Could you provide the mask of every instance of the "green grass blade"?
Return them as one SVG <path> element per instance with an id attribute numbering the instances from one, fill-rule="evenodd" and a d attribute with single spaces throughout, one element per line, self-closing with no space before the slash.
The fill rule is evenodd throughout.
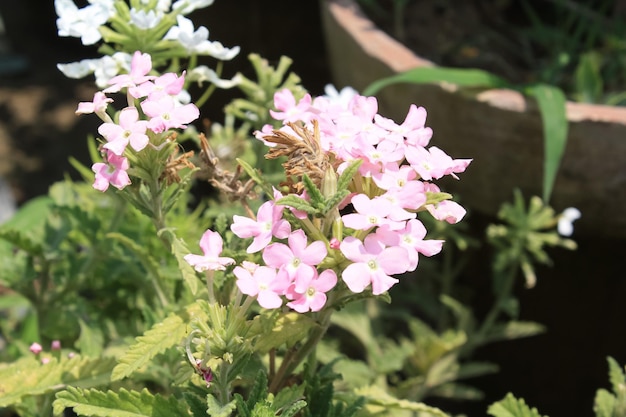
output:
<path id="1" fill-rule="evenodd" d="M 502 88 L 511 86 L 507 81 L 495 75 L 483 70 L 470 68 L 458 68 L 436 67 L 421 67 L 412 69 L 389 77 L 383 78 L 372 83 L 364 90 L 363 95 L 370 96 L 375 94 L 386 86 L 401 83 L 417 84 L 446 82 L 463 87 L 490 88 Z"/>
<path id="2" fill-rule="evenodd" d="M 543 185 L 543 199 L 546 204 L 548 203 L 551 195 L 558 170 L 566 146 L 568 131 L 568 121 L 566 115 L 566 99 L 564 93 L 558 88 L 550 85 L 542 84 L 538 84 L 527 88 L 525 92 L 536 99 L 541 114 L 544 137 L 544 162 Z"/>

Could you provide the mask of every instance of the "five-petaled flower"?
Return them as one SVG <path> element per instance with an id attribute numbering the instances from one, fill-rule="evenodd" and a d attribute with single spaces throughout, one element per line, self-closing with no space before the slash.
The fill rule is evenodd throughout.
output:
<path id="1" fill-rule="evenodd" d="M 209 229 L 202 236 L 200 240 L 200 247 L 202 250 L 204 255 L 189 254 L 183 257 L 188 263 L 194 267 L 196 271 L 201 272 L 208 270 L 224 270 L 226 266 L 233 264 L 235 262 L 232 258 L 220 256 L 223 248 L 223 240 L 220 234 Z"/>

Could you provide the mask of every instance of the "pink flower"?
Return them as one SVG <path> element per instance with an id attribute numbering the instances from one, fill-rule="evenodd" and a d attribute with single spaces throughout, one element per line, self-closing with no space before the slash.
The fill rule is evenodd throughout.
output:
<path id="1" fill-rule="evenodd" d="M 381 228 L 377 229 L 376 234 L 383 243 L 388 246 L 400 246 L 407 250 L 409 265 L 407 271 L 412 271 L 416 269 L 418 264 L 418 254 L 421 253 L 426 256 L 431 256 L 440 252 L 444 241 L 431 239 L 429 240 L 423 240 L 427 232 L 421 221 L 417 219 L 412 219 L 407 222 L 406 227 L 400 230 L 390 230 L 387 228 Z"/>
<path id="2" fill-rule="evenodd" d="M 283 269 L 287 272 L 288 277 L 295 282 L 296 291 L 302 292 L 305 285 L 308 284 L 316 273 L 315 265 L 317 265 L 327 256 L 327 250 L 325 244 L 320 241 L 316 241 L 307 246 L 307 238 L 303 230 L 299 229 L 291 233 L 288 238 L 288 246 L 282 243 L 273 243 L 266 247 L 263 253 L 263 258 L 266 264 L 271 267 Z"/>
<path id="3" fill-rule="evenodd" d="M 376 185 L 383 190 L 389 190 L 395 188 L 401 188 L 409 182 L 417 177 L 415 170 L 406 165 L 399 166 L 398 164 L 388 164 L 382 172 L 372 176 L 372 178 Z"/>
<path id="4" fill-rule="evenodd" d="M 109 80 L 109 85 L 112 85 L 102 91 L 106 93 L 111 93 L 118 92 L 123 88 L 133 87 L 135 86 L 156 78 L 157 77 L 146 75 L 151 71 L 152 65 L 151 56 L 146 53 L 142 54 L 140 51 L 136 51 L 132 56 L 129 74 L 122 74 L 114 77 Z"/>
<path id="5" fill-rule="evenodd" d="M 391 213 L 393 208 L 391 204 L 387 199 L 375 198 L 371 200 L 364 194 L 358 194 L 353 196 L 351 201 L 356 212 L 342 216 L 342 220 L 345 226 L 357 230 L 367 230 L 374 227 L 379 227 L 385 225 L 392 229 L 398 229 L 403 227 L 403 223 L 388 219 L 389 214 Z"/>
<path id="6" fill-rule="evenodd" d="M 220 257 L 223 247 L 223 241 L 220 234 L 209 229 L 202 235 L 199 245 L 204 254 L 204 256 L 192 254 L 185 255 L 184 259 L 197 270 L 195 271 L 202 272 L 208 270 L 224 270 L 225 266 L 235 263 L 234 259 L 227 257 Z"/>
<path id="7" fill-rule="evenodd" d="M 429 181 L 432 179 L 438 179 L 446 175 L 452 175 L 455 179 L 459 179 L 454 173 L 459 173 L 464 171 L 471 161 L 471 159 L 458 159 L 454 160 L 448 155 L 440 149 L 434 146 L 427 149 L 417 146 L 407 148 L 405 154 L 407 160 L 423 180 Z"/>
<path id="8" fill-rule="evenodd" d="M 107 151 L 105 159 L 106 159 L 106 163 L 96 163 L 92 165 L 92 171 L 96 174 L 93 187 L 97 190 L 105 192 L 111 184 L 112 185 L 120 190 L 131 183 L 130 179 L 126 171 L 128 170 L 129 164 L 127 158 L 116 155 L 109 151 Z"/>
<path id="9" fill-rule="evenodd" d="M 234 234 L 241 238 L 245 238 L 254 237 L 252 244 L 247 249 L 247 253 L 255 253 L 266 247 L 270 243 L 272 236 L 282 239 L 287 237 L 291 231 L 290 225 L 286 220 L 282 219 L 282 214 L 283 206 L 277 205 L 272 201 L 267 201 L 259 208 L 256 221 L 247 217 L 235 215 L 231 227 Z"/>
<path id="10" fill-rule="evenodd" d="M 120 112 L 119 119 L 119 124 L 111 123 L 104 123 L 98 128 L 98 132 L 109 142 L 102 146 L 117 155 L 123 155 L 125 149 L 128 144 L 137 152 L 145 148 L 149 142 L 149 138 L 146 134 L 147 122 L 143 120 L 139 120 L 139 115 L 138 110 L 134 107 L 126 107 Z"/>
<path id="11" fill-rule="evenodd" d="M 426 206 L 427 210 L 431 213 L 432 216 L 438 220 L 444 220 L 449 223 L 452 224 L 458 223 L 466 214 L 466 210 L 462 206 L 455 202 L 450 200 L 445 200 L 435 204 L 430 204 Z"/>
<path id="12" fill-rule="evenodd" d="M 95 113 L 99 118 L 105 122 L 112 122 L 111 118 L 106 112 L 109 103 L 114 101 L 110 98 L 109 98 L 102 92 L 99 91 L 94 94 L 93 102 L 80 102 L 75 113 L 78 114 L 88 114 Z"/>
<path id="13" fill-rule="evenodd" d="M 42 352 L 43 349 L 41 345 L 40 344 L 35 342 L 30 345 L 29 349 L 33 354 L 37 355 Z"/>
<path id="14" fill-rule="evenodd" d="M 314 275 L 301 283 L 302 290 L 298 290 L 296 284 L 291 285 L 286 292 L 286 297 L 293 301 L 287 302 L 287 306 L 300 313 L 304 313 L 308 311 L 316 312 L 322 309 L 326 303 L 327 299 L 326 293 L 336 286 L 337 280 L 336 273 L 332 270 L 324 270 L 319 276 L 316 269 Z"/>
<path id="15" fill-rule="evenodd" d="M 177 96 L 182 91 L 185 80 L 185 72 L 180 77 L 174 73 L 166 73 L 151 81 L 147 81 L 136 87 L 129 88 L 129 91 L 132 96 L 136 98 L 147 97 L 151 100 L 157 99 L 164 95 Z"/>
<path id="16" fill-rule="evenodd" d="M 53 340 L 51 343 L 51 350 L 60 350 L 61 348 L 61 342 L 58 340 Z"/>
<path id="17" fill-rule="evenodd" d="M 157 134 L 171 128 L 186 128 L 186 125 L 199 118 L 199 109 L 193 104 L 177 105 L 177 101 L 172 97 L 168 95 L 164 95 L 154 100 L 147 99 L 141 103 L 142 111 L 151 118 L 148 122 L 148 128 Z"/>
<path id="18" fill-rule="evenodd" d="M 379 295 L 390 289 L 398 280 L 389 275 L 405 273 L 410 265 L 409 257 L 405 248 L 397 246 L 393 247 L 386 247 L 375 234 L 369 234 L 363 242 L 351 236 L 345 238 L 339 248 L 346 258 L 353 262 L 342 273 L 342 278 L 350 290 L 356 293 L 360 293 L 371 283 L 373 295 Z"/>
<path id="19" fill-rule="evenodd" d="M 301 120 L 307 122 L 311 120 L 313 115 L 311 112 L 312 97 L 307 93 L 297 104 L 292 92 L 286 88 L 278 91 L 274 94 L 274 105 L 280 112 L 272 110 L 269 111 L 272 117 L 277 120 L 283 120 L 283 122 L 295 122 Z"/>
<path id="20" fill-rule="evenodd" d="M 277 273 L 276 269 L 265 266 L 259 266 L 251 273 L 249 269 L 238 266 L 234 268 L 233 272 L 237 279 L 236 283 L 239 289 L 243 294 L 251 296 L 257 296 L 257 300 L 260 306 L 268 309 L 279 308 L 282 304 L 282 300 L 280 296 L 286 289 L 289 284 L 288 277 L 283 273 Z"/>
<path id="21" fill-rule="evenodd" d="M 414 104 L 411 105 L 404 121 L 401 125 L 397 125 L 393 120 L 377 115 L 375 119 L 376 124 L 394 134 L 400 135 L 406 138 L 408 144 L 422 147 L 426 147 L 432 136 L 432 129 L 425 127 L 425 123 L 427 114 L 425 109 L 422 107 L 418 107 Z"/>

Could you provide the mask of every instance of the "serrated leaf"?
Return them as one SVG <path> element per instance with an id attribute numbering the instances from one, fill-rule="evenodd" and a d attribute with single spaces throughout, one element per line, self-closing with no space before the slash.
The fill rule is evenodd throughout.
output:
<path id="1" fill-rule="evenodd" d="M 295 415 L 302 409 L 306 407 L 307 405 L 306 401 L 302 400 L 300 400 L 295 402 L 288 407 L 284 409 L 282 413 L 279 415 L 282 417 L 291 417 Z"/>
<path id="2" fill-rule="evenodd" d="M 328 198 L 325 203 L 323 210 L 324 214 L 329 212 L 340 204 L 350 193 L 350 191 L 344 188 Z"/>
<path id="3" fill-rule="evenodd" d="M 536 408 L 530 408 L 523 399 L 517 399 L 509 392 L 505 397 L 505 398 L 489 406 L 487 413 L 494 417 L 542 417 L 539 413 Z"/>
<path id="4" fill-rule="evenodd" d="M 234 400 L 222 406 L 212 394 L 207 394 L 207 415 L 213 417 L 229 417 L 236 408 L 236 401 Z"/>
<path id="5" fill-rule="evenodd" d="M 149 250 L 132 239 L 120 233 L 114 232 L 106 233 L 106 237 L 117 241 L 131 251 L 135 257 L 146 269 L 148 273 L 156 277 L 159 277 L 160 265 L 152 256 Z"/>
<path id="6" fill-rule="evenodd" d="M 199 287 L 199 280 L 194 269 L 183 257 L 192 252 L 187 247 L 183 240 L 177 237 L 173 237 L 171 245 L 171 250 L 177 261 L 178 266 L 185 282 L 191 291 L 192 295 L 196 295 Z"/>
<path id="7" fill-rule="evenodd" d="M 362 159 L 355 159 L 343 170 L 341 174 L 337 180 L 337 188 L 338 192 L 348 189 L 353 177 L 357 173 L 359 168 L 363 161 Z"/>
<path id="8" fill-rule="evenodd" d="M 40 241 L 21 231 L 13 229 L 5 229 L 0 231 L 0 239 L 6 240 L 16 247 L 32 255 L 37 256 L 41 256 L 44 252 L 44 248 Z"/>
<path id="9" fill-rule="evenodd" d="M 307 193 L 310 199 L 311 206 L 318 208 L 318 209 L 322 207 L 324 203 L 324 197 L 320 190 L 310 178 L 308 175 L 304 174 L 302 176 L 302 182 Z"/>
<path id="10" fill-rule="evenodd" d="M 609 367 L 609 379 L 611 383 L 614 394 L 620 392 L 620 388 L 626 384 L 626 377 L 623 369 L 618 363 L 615 359 L 609 356 L 607 359 Z"/>
<path id="11" fill-rule="evenodd" d="M 268 319 L 260 316 L 255 317 L 250 328 L 250 336 L 261 335 L 254 346 L 254 349 L 260 353 L 267 353 L 270 349 L 278 347 L 284 344 L 291 345 L 296 342 L 305 338 L 311 328 L 318 325 L 314 320 L 305 315 L 293 312 L 280 314 L 271 325 L 271 329 L 266 329 L 263 321 Z"/>
<path id="12" fill-rule="evenodd" d="M 0 408 L 20 403 L 25 396 L 39 395 L 60 390 L 69 384 L 74 386 L 89 387 L 108 384 L 110 373 L 115 364 L 115 358 L 86 358 L 79 356 L 71 358 L 64 358 L 60 360 L 53 358 L 47 364 L 43 364 L 34 358 L 30 357 L 16 361 L 5 367 L 0 369 Z"/>
<path id="13" fill-rule="evenodd" d="M 116 392 L 110 391 L 104 392 L 96 390 L 84 390 L 68 386 L 67 390 L 56 393 L 56 399 L 53 404 L 53 410 L 55 414 L 61 414 L 65 408 L 72 408 L 75 413 L 82 416 L 115 417 L 189 417 L 187 407 L 173 397 L 166 398 L 159 395 L 152 395 L 146 388 L 140 392 L 130 391 L 123 388 Z"/>
<path id="14" fill-rule="evenodd" d="M 288 195 L 283 197 L 276 201 L 276 205 L 279 205 L 291 207 L 297 210 L 303 211 L 309 214 L 315 215 L 319 211 L 308 202 L 297 196 L 293 195 Z"/>
<path id="15" fill-rule="evenodd" d="M 120 380 L 128 376 L 146 364 L 150 359 L 163 352 L 167 349 L 177 345 L 186 335 L 188 318 L 184 318 L 179 315 L 172 313 L 161 322 L 156 324 L 142 335 L 136 338 L 136 343 L 132 345 L 120 359 L 111 376 L 112 381 Z M 193 304 L 187 308 L 188 312 L 194 306 Z"/>
<path id="16" fill-rule="evenodd" d="M 293 385 L 295 386 L 286 387 L 284 388 L 276 394 L 272 404 L 273 404 L 274 409 L 279 410 L 287 406 L 296 402 L 304 397 L 304 385 Z"/>
<path id="17" fill-rule="evenodd" d="M 371 386 L 367 387 L 361 388 L 355 390 L 356 394 L 364 397 L 367 406 L 372 406 L 379 407 L 386 411 L 390 409 L 396 409 L 405 410 L 422 413 L 429 415 L 441 417 L 450 417 L 445 412 L 438 408 L 427 405 L 423 403 L 400 399 L 395 398 L 381 388 L 376 386 Z"/>
<path id="18" fill-rule="evenodd" d="M 616 401 L 616 397 L 605 389 L 599 389 L 596 393 L 593 409 L 595 413 L 596 417 L 613 417 L 613 411 L 615 407 Z"/>

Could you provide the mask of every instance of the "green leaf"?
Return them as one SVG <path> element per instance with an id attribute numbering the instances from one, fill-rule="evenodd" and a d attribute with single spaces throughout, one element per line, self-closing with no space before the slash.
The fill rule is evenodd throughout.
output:
<path id="1" fill-rule="evenodd" d="M 523 399 L 518 399 L 513 396 L 513 394 L 509 393 L 501 400 L 490 405 L 487 411 L 488 414 L 494 417 L 542 417 L 538 412 L 536 408 L 530 408 Z"/>
<path id="2" fill-rule="evenodd" d="M 196 295 L 199 287 L 199 280 L 194 269 L 184 258 L 187 254 L 191 253 L 182 239 L 174 236 L 172 239 L 171 250 L 177 261 L 178 266 L 185 282 L 191 291 L 192 295 Z"/>
<path id="3" fill-rule="evenodd" d="M 123 388 L 117 393 L 112 391 L 84 390 L 72 387 L 68 387 L 65 391 L 58 392 L 52 408 L 55 414 L 61 414 L 65 408 L 72 408 L 76 414 L 83 416 L 116 417 L 189 417 L 187 407 L 173 397 L 167 398 L 158 395 L 153 395 L 145 389 L 140 392 L 130 391 Z"/>
<path id="4" fill-rule="evenodd" d="M 601 98 L 603 90 L 603 80 L 600 71 L 600 57 L 597 52 L 591 51 L 580 55 L 575 74 L 575 91 L 576 101 L 587 103 L 598 103 Z"/>
<path id="5" fill-rule="evenodd" d="M 618 393 L 626 383 L 626 377 L 623 369 L 618 363 L 615 359 L 609 356 L 607 359 L 609 367 L 609 379 L 612 386 L 613 392 Z"/>
<path id="6" fill-rule="evenodd" d="M 617 402 L 616 397 L 605 389 L 599 389 L 596 393 L 593 409 L 595 413 L 596 417 L 613 417 L 613 411 Z"/>
<path id="7" fill-rule="evenodd" d="M 274 409 L 279 410 L 297 402 L 297 401 L 302 399 L 304 396 L 304 385 L 294 385 L 292 386 L 283 388 L 282 390 L 277 393 L 272 403 Z"/>
<path id="8" fill-rule="evenodd" d="M 381 388 L 376 386 L 371 386 L 354 390 L 356 394 L 364 397 L 366 402 L 366 406 L 374 412 L 379 411 L 384 411 L 389 412 L 390 409 L 395 409 L 406 410 L 421 413 L 428 415 L 442 417 L 450 417 L 445 412 L 438 408 L 430 406 L 420 402 L 398 399 L 389 394 Z"/>
<path id="9" fill-rule="evenodd" d="M 383 88 L 390 85 L 401 83 L 419 84 L 430 83 L 448 83 L 457 85 L 461 87 L 494 88 L 503 88 L 511 85 L 507 81 L 491 73 L 478 69 L 466 68 L 468 69 L 443 67 L 435 66 L 437 67 L 424 67 L 416 68 L 385 78 L 378 80 L 371 84 L 363 91 L 363 95 L 367 96 L 374 95 Z"/>
<path id="10" fill-rule="evenodd" d="M 236 401 L 234 400 L 222 406 L 212 394 L 207 394 L 207 415 L 213 417 L 229 417 L 236 408 Z"/>
<path id="11" fill-rule="evenodd" d="M 310 203 L 295 195 L 288 195 L 281 198 L 275 204 L 280 205 L 291 207 L 297 210 L 303 211 L 309 214 L 317 214 L 318 210 L 310 204 Z"/>
<path id="12" fill-rule="evenodd" d="M 523 321 L 509 321 L 508 323 L 493 326 L 491 330 L 480 343 L 481 344 L 491 343 L 495 341 L 508 340 L 529 337 L 545 332 L 546 330 L 545 326 L 535 322 Z"/>
<path id="13" fill-rule="evenodd" d="M 52 358 L 46 365 L 33 357 L 24 358 L 0 368 L 0 408 L 18 404 L 27 396 L 40 395 L 56 391 L 70 385 L 84 387 L 92 387 L 108 383 L 111 370 L 115 364 L 115 358 L 86 358 L 79 356 L 71 358 L 63 358 L 59 360 Z"/>
<path id="14" fill-rule="evenodd" d="M 527 88 L 526 87 L 525 92 L 536 99 L 541 116 L 544 136 L 544 157 L 543 190 L 542 198 L 546 204 L 549 202 L 552 191 L 558 170 L 566 145 L 568 132 L 568 122 L 566 114 L 566 99 L 564 93 L 559 88 L 545 84 L 538 84 Z"/>
<path id="15" fill-rule="evenodd" d="M 79 317 L 80 332 L 80 336 L 76 343 L 76 347 L 80 350 L 81 355 L 88 357 L 99 357 L 102 352 L 104 341 L 103 333 L 98 329 L 93 329 L 82 320 Z"/>
<path id="16" fill-rule="evenodd" d="M 359 168 L 363 161 L 363 159 L 356 159 L 349 164 L 342 172 L 337 181 L 337 188 L 338 192 L 348 189 L 349 186 L 352 179 L 357 173 Z"/>
<path id="17" fill-rule="evenodd" d="M 475 401 L 484 399 L 484 393 L 475 387 L 454 382 L 456 383 L 446 383 L 436 387 L 434 387 L 428 391 L 428 395 L 432 396 L 455 399 L 456 400 L 470 400 Z"/>
<path id="18" fill-rule="evenodd" d="M 43 227 L 47 217 L 54 202 L 49 196 L 41 196 L 32 199 L 19 208 L 14 215 L 1 226 L 2 229 L 11 229 L 18 230 L 23 232 Z"/>
<path id="19" fill-rule="evenodd" d="M 172 313 L 161 322 L 156 324 L 142 335 L 136 338 L 136 343 L 132 345 L 120 359 L 111 376 L 112 381 L 120 380 L 128 376 L 138 369 L 147 364 L 150 359 L 163 352 L 167 349 L 177 345 L 186 335 L 188 318 Z M 190 311 L 197 306 L 193 304 L 186 309 Z"/>
<path id="20" fill-rule="evenodd" d="M 264 192 L 269 196 L 273 196 L 273 190 L 271 185 L 262 177 L 258 171 L 245 161 L 243 159 L 237 158 L 236 160 L 238 163 L 250 177 L 254 181 L 263 188 Z"/>
<path id="21" fill-rule="evenodd" d="M 251 336 L 260 336 L 254 346 L 255 350 L 261 353 L 265 353 L 272 349 L 280 346 L 284 344 L 291 345 L 300 340 L 304 339 L 311 328 L 317 325 L 315 321 L 309 317 L 305 315 L 293 312 L 287 312 L 279 315 L 273 322 L 265 316 L 255 316 L 250 329 Z"/>

